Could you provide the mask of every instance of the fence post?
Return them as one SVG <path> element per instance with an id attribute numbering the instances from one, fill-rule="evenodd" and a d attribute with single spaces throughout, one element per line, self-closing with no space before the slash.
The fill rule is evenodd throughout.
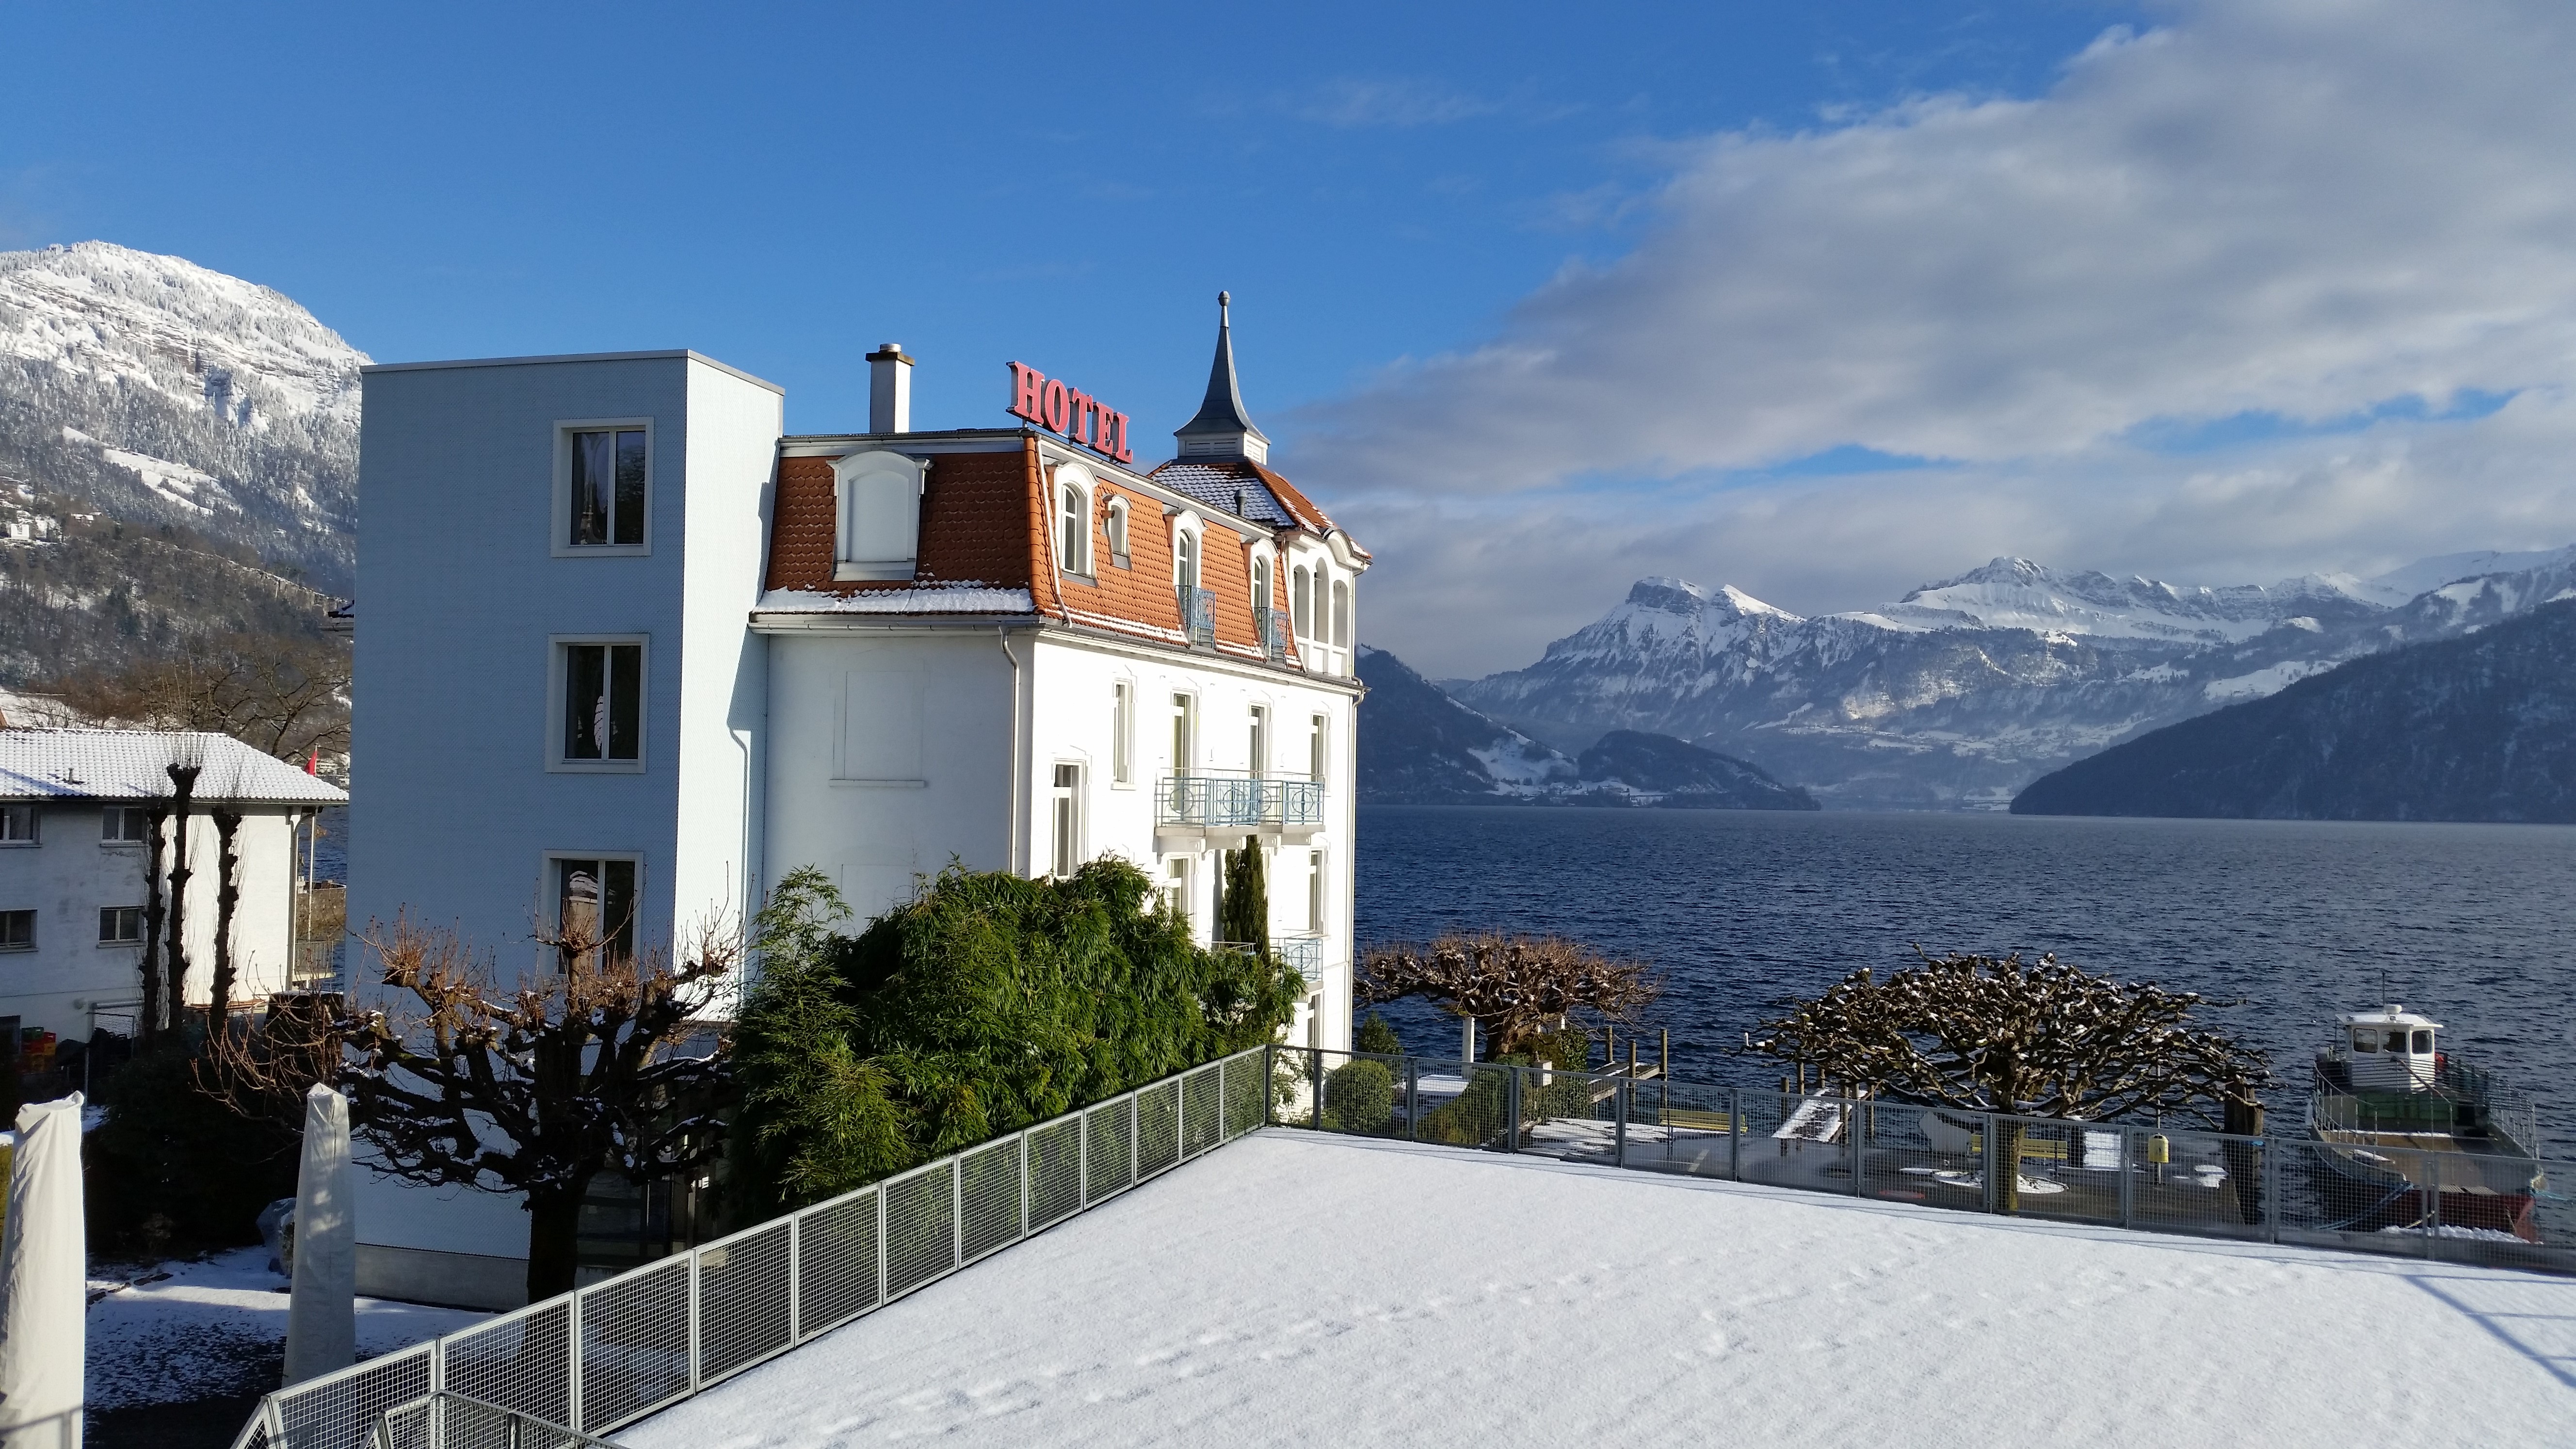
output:
<path id="1" fill-rule="evenodd" d="M 1324 1131 L 1324 1077 L 1321 1050 L 1311 1046 L 1307 1049 L 1310 1083 L 1310 1126 L 1317 1131 Z"/>
<path id="2" fill-rule="evenodd" d="M 2286 1164 L 2281 1161 L 2277 1149 L 2279 1138 L 2268 1135 L 2262 1139 L 2261 1149 L 2265 1170 L 2267 1234 L 2269 1242 L 2280 1243 L 2281 1198 L 2286 1189 Z"/>
<path id="3" fill-rule="evenodd" d="M 2119 1134 L 2118 1157 L 2118 1205 L 2120 1225 L 2123 1229 L 2133 1229 L 2135 1216 L 2135 1136 L 2133 1128 L 2122 1126 L 2117 1129 Z"/>
<path id="4" fill-rule="evenodd" d="M 887 1194 L 884 1182 L 880 1181 L 876 1189 L 874 1201 L 876 1216 L 875 1240 L 877 1263 L 876 1281 L 877 1285 L 876 1300 L 877 1307 L 885 1306 L 888 1283 Z"/>
<path id="5" fill-rule="evenodd" d="M 1019 1136 L 1019 1209 L 1018 1238 L 1024 1238 L 1028 1235 L 1030 1208 L 1033 1191 L 1030 1175 L 1030 1129 L 1023 1129 Z"/>
<path id="6" fill-rule="evenodd" d="M 694 1248 L 689 1250 L 687 1267 L 688 1277 L 688 1379 L 691 1392 L 697 1392 L 702 1386 L 701 1363 L 701 1309 L 700 1252 Z"/>
<path id="7" fill-rule="evenodd" d="M 2441 1167 L 2438 1154 L 2419 1152 L 2416 1156 L 2425 1177 L 2423 1193 L 2425 1202 L 2424 1221 L 2424 1252 L 2427 1259 L 2436 1258 L 2439 1238 Z"/>
<path id="8" fill-rule="evenodd" d="M 1728 1094 L 1729 1175 L 1731 1180 L 1741 1181 L 1741 1151 L 1744 1123 L 1742 1111 L 1742 1094 L 1740 1088 L 1730 1088 Z M 1668 1120 L 1664 1125 L 1665 1137 L 1669 1156 L 1673 1132 Z"/>
<path id="9" fill-rule="evenodd" d="M 962 1164 L 963 1157 L 962 1152 L 950 1158 L 952 1214 L 952 1269 L 963 1265 L 962 1199 L 963 1195 Z"/>
<path id="10" fill-rule="evenodd" d="M 1418 1069 L 1416 1061 L 1408 1054 L 1405 1058 L 1407 1080 L 1406 1089 L 1406 1110 L 1409 1140 L 1419 1140 Z"/>
<path id="11" fill-rule="evenodd" d="M 1517 1153 L 1520 1133 L 1521 1109 L 1521 1086 L 1520 1069 L 1515 1065 L 1506 1065 L 1503 1069 L 1507 1074 L 1506 1101 L 1506 1151 Z"/>
<path id="12" fill-rule="evenodd" d="M 1980 1176 L 1983 1188 L 1983 1212 L 1996 1213 L 2002 1196 L 1996 1165 L 2000 1156 L 1996 1114 L 1987 1112 L 1979 1114 L 1982 1119 L 1981 1143 L 1982 1159 Z"/>
<path id="13" fill-rule="evenodd" d="M 1078 1174 L 1077 1211 L 1090 1205 L 1091 1199 L 1091 1189 L 1088 1166 L 1088 1120 L 1091 1109 L 1078 1109 L 1077 1114 Z"/>
<path id="14" fill-rule="evenodd" d="M 1275 1080 L 1275 1043 L 1264 1042 L 1263 1047 L 1263 1076 L 1261 1092 L 1263 1107 L 1262 1122 L 1264 1126 L 1274 1125 L 1274 1109 L 1272 1084 Z"/>
<path id="15" fill-rule="evenodd" d="M 802 1214 L 791 1214 L 788 1219 L 787 1312 L 790 1345 L 802 1342 L 801 1321 L 801 1236 Z"/>
<path id="16" fill-rule="evenodd" d="M 1141 1170 L 1140 1094 L 1131 1092 L 1127 1100 L 1127 1134 L 1130 1145 L 1130 1157 L 1128 1182 L 1131 1187 L 1138 1181 Z"/>
<path id="17" fill-rule="evenodd" d="M 1614 1079 L 1613 1099 L 1614 1103 L 1615 1133 L 1614 1165 L 1623 1169 L 1626 1165 L 1628 1110 L 1627 1095 L 1630 1087 L 1625 1079 Z"/>
<path id="18" fill-rule="evenodd" d="M 1854 1196 L 1864 1196 L 1863 1127 L 1859 1100 L 1855 1097 L 1844 1101 L 1844 1131 L 1849 1152 L 1853 1183 L 1852 1191 Z"/>
<path id="19" fill-rule="evenodd" d="M 567 1362 L 567 1405 L 570 1427 L 578 1431 L 585 1430 L 582 1384 L 582 1348 L 584 1336 L 584 1295 L 577 1291 L 570 1298 L 568 1307 Z"/>
<path id="20" fill-rule="evenodd" d="M 1174 1165 L 1187 1160 L 1190 1155 L 1186 1108 L 1186 1090 L 1189 1073 L 1185 1071 L 1174 1080 L 1175 1129 L 1175 1146 Z"/>

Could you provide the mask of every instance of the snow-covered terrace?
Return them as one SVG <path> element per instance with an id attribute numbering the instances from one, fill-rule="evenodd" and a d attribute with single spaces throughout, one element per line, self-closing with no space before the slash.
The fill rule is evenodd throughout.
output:
<path id="1" fill-rule="evenodd" d="M 615 1435 L 641 1449 L 834 1449 L 938 1437 L 962 1443 L 1054 1446 L 1678 1444 L 2460 1444 L 2566 1443 L 2576 1419 L 2576 1280 L 2437 1263 L 2016 1220 L 1439 1147 L 1274 1130 L 1255 1134 Z"/>

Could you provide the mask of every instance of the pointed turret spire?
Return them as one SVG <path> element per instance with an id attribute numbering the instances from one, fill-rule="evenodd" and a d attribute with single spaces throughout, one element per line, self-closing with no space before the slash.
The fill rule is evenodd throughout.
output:
<path id="1" fill-rule="evenodd" d="M 1241 398 L 1230 342 L 1230 293 L 1219 292 L 1220 327 L 1207 390 L 1200 411 L 1176 433 L 1180 457 L 1242 459 L 1257 463 L 1266 463 L 1268 439 L 1249 419 Z"/>

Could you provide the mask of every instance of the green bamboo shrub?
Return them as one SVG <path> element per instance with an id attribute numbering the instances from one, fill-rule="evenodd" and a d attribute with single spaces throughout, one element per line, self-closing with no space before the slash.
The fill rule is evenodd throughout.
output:
<path id="1" fill-rule="evenodd" d="M 832 1196 L 924 1161 L 1125 1091 L 1174 1072 L 1270 1040 L 1293 1016 L 1298 986 L 1272 959 L 1197 949 L 1184 922 L 1152 908 L 1151 881 L 1131 863 L 1104 859 L 1065 879 L 1037 880 L 952 867 L 852 938 L 831 929 L 849 913 L 830 880 L 808 867 L 783 879 L 755 925 L 763 969 L 738 1022 L 734 1061 L 742 1091 L 737 1158 L 747 1208 L 762 1215 Z"/>

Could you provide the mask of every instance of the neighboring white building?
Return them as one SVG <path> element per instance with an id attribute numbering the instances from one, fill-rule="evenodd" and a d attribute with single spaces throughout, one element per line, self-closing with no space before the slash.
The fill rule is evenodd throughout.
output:
<path id="1" fill-rule="evenodd" d="M 633 921 L 636 948 L 666 945 L 702 916 L 755 909 L 770 881 L 807 863 L 830 873 L 864 921 L 949 864 L 1041 875 L 1116 854 L 1144 867 L 1208 940 L 1216 916 L 1220 851 L 1257 843 L 1268 852 L 1272 938 L 1311 984 L 1291 1036 L 1339 1048 L 1350 1037 L 1355 585 L 1369 555 L 1266 463 L 1267 441 L 1244 414 L 1223 319 L 1208 391 L 1172 462 L 1136 470 L 1124 416 L 1015 362 L 1007 401 L 1027 426 L 912 432 L 908 358 L 891 344 L 873 354 L 869 431 L 782 437 L 779 390 L 690 352 L 385 365 L 365 370 L 356 749 L 364 810 L 349 869 L 351 924 L 404 911 L 446 924 L 523 970 L 545 965 L 530 928 L 592 898 Z M 471 1303 L 512 1301 L 525 1248 L 525 1216 L 499 1195 L 429 1196 L 376 1180 L 361 1192 L 363 1289 Z"/>
<path id="2" fill-rule="evenodd" d="M 236 1002 L 250 1003 L 286 989 L 296 935 L 297 841 L 312 812 L 347 799 L 337 787 L 220 734 L 99 729 L 0 728 L 0 1023 L 47 1030 L 66 1040 L 86 1040 L 97 1027 L 129 1034 L 140 999 L 151 817 L 168 808 L 175 788 L 166 766 L 194 762 L 199 768 L 184 845 L 173 821 L 162 826 L 164 872 L 183 861 L 191 874 L 181 924 L 187 1001 L 208 1002 L 214 966 L 220 848 L 213 811 L 230 808 L 243 816 L 234 838 L 239 899 L 230 926 Z"/>

